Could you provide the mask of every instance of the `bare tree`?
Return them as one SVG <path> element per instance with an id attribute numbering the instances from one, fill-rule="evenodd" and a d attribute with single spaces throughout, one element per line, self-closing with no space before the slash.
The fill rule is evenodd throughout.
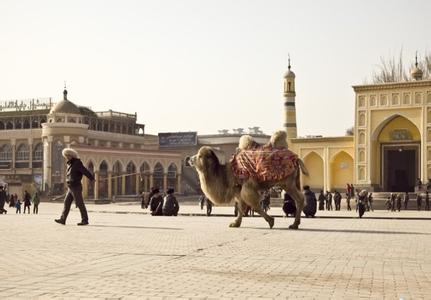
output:
<path id="1" fill-rule="evenodd" d="M 410 76 L 410 70 L 414 67 L 415 63 L 411 64 L 409 69 L 407 71 L 403 62 L 403 51 L 401 48 L 398 58 L 392 57 L 391 59 L 387 59 L 383 57 L 380 58 L 380 65 L 378 66 L 379 70 L 373 73 L 372 78 L 372 83 L 382 83 L 395 82 L 408 81 L 412 80 Z M 423 59 L 418 62 L 418 66 L 423 72 L 423 79 L 431 79 L 431 53 L 425 52 Z"/>
<path id="2" fill-rule="evenodd" d="M 353 136 L 354 134 L 354 127 L 352 126 L 347 129 L 346 130 L 345 135 L 348 136 Z"/>

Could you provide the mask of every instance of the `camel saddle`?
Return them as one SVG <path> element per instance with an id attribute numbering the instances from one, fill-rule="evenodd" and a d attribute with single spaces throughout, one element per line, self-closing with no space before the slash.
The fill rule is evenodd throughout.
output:
<path id="1" fill-rule="evenodd" d="M 269 143 L 264 145 L 256 145 L 250 149 L 240 150 L 232 156 L 230 161 L 234 175 L 237 179 L 242 180 L 250 178 L 255 178 L 257 182 L 278 181 L 287 177 L 293 173 L 298 166 L 297 160 L 298 156 L 294 153 L 286 148 L 282 149 L 273 148 Z"/>

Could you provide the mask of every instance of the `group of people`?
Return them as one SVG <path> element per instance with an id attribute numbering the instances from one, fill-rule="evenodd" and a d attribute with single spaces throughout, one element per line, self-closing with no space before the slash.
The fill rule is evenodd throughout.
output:
<path id="1" fill-rule="evenodd" d="M 409 193 L 405 192 L 404 194 L 400 193 L 391 193 L 389 197 L 387 199 L 385 204 L 388 211 L 401 211 L 402 205 L 404 208 L 404 210 L 407 210 L 410 199 Z M 430 201 L 429 192 L 426 190 L 424 194 L 418 192 L 416 198 L 416 203 L 417 209 L 419 212 L 422 208 L 422 204 L 424 200 L 425 205 L 424 209 L 429 211 L 430 209 Z"/>
<path id="2" fill-rule="evenodd" d="M 23 196 L 23 202 L 19 199 L 17 193 L 8 195 L 4 186 L 0 186 L 0 214 L 7 214 L 7 210 L 3 207 L 7 204 L 12 208 L 15 208 L 17 214 L 21 214 L 21 208 L 24 203 L 24 215 L 27 211 L 30 215 L 30 208 L 33 203 L 33 214 L 38 214 L 38 207 L 40 203 L 40 199 L 39 195 L 37 191 L 31 196 L 29 192 L 26 189 Z"/>
<path id="3" fill-rule="evenodd" d="M 147 198 L 143 198 L 141 206 L 143 208 L 150 208 L 151 215 L 156 216 L 177 216 L 179 209 L 179 204 L 174 194 L 174 189 L 170 188 L 166 191 L 166 195 L 164 195 L 160 192 L 159 188 L 152 187 L 149 194 Z"/>
<path id="4" fill-rule="evenodd" d="M 319 206 L 319 210 L 333 210 L 333 201 L 335 205 L 335 210 L 339 211 L 341 208 L 341 203 L 342 197 L 340 193 L 336 190 L 335 190 L 333 194 L 329 191 L 325 191 L 327 192 L 325 193 L 321 190 L 318 198 Z"/>

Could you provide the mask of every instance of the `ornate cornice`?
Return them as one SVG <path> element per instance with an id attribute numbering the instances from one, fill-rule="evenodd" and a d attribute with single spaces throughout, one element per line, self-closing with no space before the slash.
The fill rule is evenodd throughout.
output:
<path id="1" fill-rule="evenodd" d="M 418 81 L 394 82 L 388 83 L 375 84 L 365 85 L 358 85 L 352 86 L 355 92 L 369 91 L 376 90 L 393 89 L 400 88 L 421 87 L 431 87 L 431 80 L 420 80 Z"/>

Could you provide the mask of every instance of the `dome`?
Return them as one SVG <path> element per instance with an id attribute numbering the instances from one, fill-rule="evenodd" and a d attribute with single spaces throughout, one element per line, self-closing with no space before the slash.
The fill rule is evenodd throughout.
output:
<path id="1" fill-rule="evenodd" d="M 64 93 L 64 96 L 63 100 L 55 104 L 53 108 L 52 106 L 50 113 L 56 113 L 75 114 L 81 114 L 81 112 L 79 108 L 73 103 L 67 99 L 67 90 L 64 90 L 63 95 Z"/>
<path id="2" fill-rule="evenodd" d="M 416 52 L 415 61 L 415 65 L 411 71 L 411 76 L 416 80 L 421 80 L 423 76 L 423 72 L 418 66 L 418 61 L 417 54 Z"/>
<path id="3" fill-rule="evenodd" d="M 293 71 L 291 71 L 290 67 L 286 73 L 285 72 L 284 78 L 295 78 L 296 75 L 295 74 Z"/>
<path id="4" fill-rule="evenodd" d="M 411 76 L 416 80 L 421 80 L 423 76 L 423 72 L 419 67 L 418 69 L 417 64 L 411 71 Z"/>

